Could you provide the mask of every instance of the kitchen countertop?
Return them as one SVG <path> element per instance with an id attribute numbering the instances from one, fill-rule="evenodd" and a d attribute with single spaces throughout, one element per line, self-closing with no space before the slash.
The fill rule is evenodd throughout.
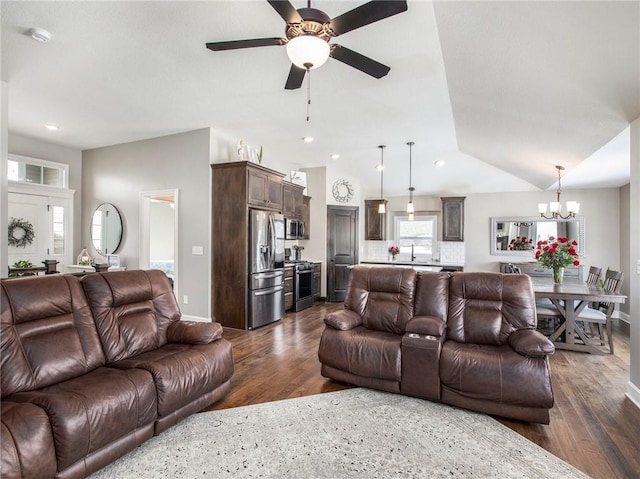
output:
<path id="1" fill-rule="evenodd" d="M 413 266 L 419 266 L 442 267 L 442 268 L 449 267 L 463 267 L 463 264 L 448 263 L 434 262 L 407 261 L 397 260 L 393 261 L 385 260 L 364 260 L 359 263 L 364 264 L 375 264 L 390 265 Z"/>

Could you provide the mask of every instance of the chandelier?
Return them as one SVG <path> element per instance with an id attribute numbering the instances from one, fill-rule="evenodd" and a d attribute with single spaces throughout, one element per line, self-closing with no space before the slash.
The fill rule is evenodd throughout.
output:
<path id="1" fill-rule="evenodd" d="M 561 204 L 560 200 L 561 192 L 561 171 L 564 170 L 564 166 L 556 165 L 555 167 L 558 171 L 558 188 L 556 192 L 557 196 L 556 201 L 549 203 L 550 216 L 546 216 L 547 207 L 547 203 L 538 203 L 538 209 L 541 217 L 548 219 L 565 219 L 574 218 L 579 211 L 580 204 L 575 201 L 566 201 L 567 215 L 561 215 Z"/>
<path id="2" fill-rule="evenodd" d="M 406 210 L 409 215 L 409 220 L 412 221 L 414 220 L 414 213 L 415 211 L 413 201 L 413 194 L 415 189 L 412 185 L 412 147 L 415 143 L 412 141 L 406 143 L 408 144 L 410 150 L 409 173 L 409 199 Z"/>
<path id="3" fill-rule="evenodd" d="M 381 153 L 380 174 L 381 181 L 380 188 L 380 201 L 378 209 L 378 214 L 386 214 L 386 207 L 384 202 L 383 189 L 383 185 L 384 163 L 384 149 L 387 145 L 379 145 Z"/>

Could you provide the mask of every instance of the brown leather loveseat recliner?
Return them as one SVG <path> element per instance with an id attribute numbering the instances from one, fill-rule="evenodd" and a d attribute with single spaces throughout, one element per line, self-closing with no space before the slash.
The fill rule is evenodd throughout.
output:
<path id="1" fill-rule="evenodd" d="M 169 281 L 160 270 L 92 273 L 81 280 L 70 274 L 3 280 L 1 284 L 1 419 L 2 425 L 0 474 L 3 478 L 82 478 L 101 468 L 182 419 L 223 397 L 229 390 L 233 368 L 232 345 L 221 337 L 222 329 L 219 324 L 182 321 Z"/>
<path id="2" fill-rule="evenodd" d="M 548 356 L 554 352 L 554 345 L 536 330 L 535 302 L 530 278 L 525 275 L 490 273 L 458 272 L 453 273 L 417 272 L 410 268 L 356 266 L 352 270 L 343 310 L 327 315 L 319 347 L 319 357 L 323 376 L 357 385 L 434 400 L 490 414 L 532 422 L 549 423 L 549 409 L 554 405 Z"/>

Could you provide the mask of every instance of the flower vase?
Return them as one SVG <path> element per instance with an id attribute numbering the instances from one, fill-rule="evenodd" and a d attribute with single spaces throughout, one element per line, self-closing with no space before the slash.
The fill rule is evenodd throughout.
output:
<path id="1" fill-rule="evenodd" d="M 396 256 L 395 254 L 391 254 L 391 261 L 395 261 L 396 260 Z"/>
<path id="2" fill-rule="evenodd" d="M 563 283 L 563 279 L 564 273 L 565 268 L 561 267 L 557 267 L 559 268 L 553 268 L 553 281 L 555 285 L 559 285 Z"/>

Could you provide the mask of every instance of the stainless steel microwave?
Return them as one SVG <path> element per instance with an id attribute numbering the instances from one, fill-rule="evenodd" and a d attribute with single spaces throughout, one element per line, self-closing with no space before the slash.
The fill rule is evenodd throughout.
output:
<path id="1" fill-rule="evenodd" d="M 304 239 L 305 233 L 305 225 L 304 221 L 298 220 L 294 220 L 286 219 L 285 223 L 286 233 L 286 239 L 291 240 L 300 239 Z"/>

